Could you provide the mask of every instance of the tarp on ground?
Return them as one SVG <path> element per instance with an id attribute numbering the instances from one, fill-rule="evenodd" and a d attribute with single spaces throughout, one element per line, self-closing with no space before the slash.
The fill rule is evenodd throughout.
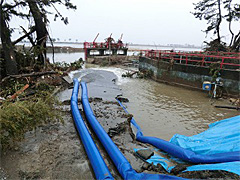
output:
<path id="1" fill-rule="evenodd" d="M 209 129 L 199 134 L 188 137 L 183 135 L 176 134 L 171 138 L 170 142 L 181 147 L 199 154 L 213 154 L 231 152 L 238 152 L 240 157 L 240 116 L 236 116 L 216 122 L 209 125 Z M 235 173 L 240 175 L 240 161 L 235 161 L 231 162 L 211 164 L 208 164 L 189 166 L 186 171 L 190 171 L 213 170 L 223 170 Z"/>
<path id="2" fill-rule="evenodd" d="M 209 154 L 207 155 L 220 153 L 240 151 L 240 116 L 236 116 L 234 117 L 233 117 L 216 122 L 209 125 L 209 129 L 199 134 L 191 136 L 190 137 L 182 135 L 176 134 L 171 138 L 170 142 L 181 147 L 185 149 L 190 150 L 198 154 Z M 240 152 L 239 152 L 239 156 L 240 156 Z"/>
<path id="3" fill-rule="evenodd" d="M 194 171 L 211 170 L 222 170 L 234 173 L 240 175 L 240 161 L 236 161 L 234 162 L 220 163 L 214 164 L 210 164 L 196 165 L 187 167 L 187 169 L 183 172 L 188 171 Z"/>
<path id="4" fill-rule="evenodd" d="M 171 155 L 186 161 L 189 161 L 195 163 L 212 163 L 208 165 L 196 165 L 191 168 L 189 166 L 188 171 L 200 169 L 198 170 L 224 170 L 238 174 L 239 174 L 239 166 L 236 166 L 240 161 L 240 116 L 233 117 L 216 122 L 209 125 L 209 129 L 199 134 L 189 137 L 177 134 L 168 142 L 160 138 L 144 136 L 141 129 L 132 117 L 131 123 L 135 129 L 136 137 L 137 140 L 144 143 L 148 143 L 170 154 Z M 157 163 L 157 161 L 167 170 L 169 170 L 165 163 L 162 162 L 162 157 L 158 160 L 150 160 L 152 162 Z M 117 100 L 119 103 L 128 114 L 126 109 L 118 99 Z"/>

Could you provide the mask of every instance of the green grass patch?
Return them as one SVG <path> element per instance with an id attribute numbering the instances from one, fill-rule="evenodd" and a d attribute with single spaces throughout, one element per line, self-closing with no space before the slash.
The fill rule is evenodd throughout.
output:
<path id="1" fill-rule="evenodd" d="M 55 107 L 56 103 L 57 105 L 57 100 L 54 99 L 56 98 L 46 91 L 41 91 L 36 94 L 28 99 L 22 100 L 18 100 L 14 102 L 5 100 L 0 107 L 0 141 L 3 147 L 8 147 L 13 141 L 20 140 L 24 137 L 24 133 L 35 128 L 40 125 L 48 123 L 52 121 L 61 120 L 61 116 Z"/>

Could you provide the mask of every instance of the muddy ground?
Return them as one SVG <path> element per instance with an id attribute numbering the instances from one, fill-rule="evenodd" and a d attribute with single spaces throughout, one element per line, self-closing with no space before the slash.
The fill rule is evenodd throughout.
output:
<path id="1" fill-rule="evenodd" d="M 1 153 L 1 160 L 0 179 L 95 179 L 91 166 L 81 142 L 77 134 L 71 114 L 70 109 L 70 105 L 71 89 L 67 89 L 58 95 L 60 100 L 63 102 L 61 106 L 57 107 L 62 114 L 64 123 L 57 122 L 45 125 L 25 134 L 25 139 L 21 142 L 17 143 L 13 149 Z M 123 93 L 115 83 L 117 77 L 111 72 L 95 70 L 82 70 L 81 72 L 74 74 L 74 77 L 83 79 L 88 84 L 89 98 L 90 104 L 96 116 L 100 123 L 133 167 L 137 172 L 158 173 L 162 173 L 169 174 L 160 166 L 153 166 L 146 163 L 134 153 L 133 148 L 143 148 L 147 147 L 152 148 L 154 147 L 140 143 L 135 141 L 131 133 L 131 129 L 129 125 L 129 117 L 118 104 L 114 98 Z M 186 167 L 181 165 L 173 170 L 171 174 L 187 178 L 200 179 L 216 178 L 231 179 L 240 179 L 237 175 L 223 171 L 208 171 L 181 173 Z M 90 128 L 89 129 L 106 163 L 115 179 L 122 179 L 108 156 Z M 84 119 L 85 119 L 80 102 L 79 107 Z M 177 165 L 174 161 L 171 163 Z"/>

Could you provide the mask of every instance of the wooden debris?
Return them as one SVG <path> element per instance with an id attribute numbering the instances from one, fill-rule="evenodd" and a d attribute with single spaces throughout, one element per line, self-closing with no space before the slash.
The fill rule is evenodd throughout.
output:
<path id="1" fill-rule="evenodd" d="M 11 99 L 15 99 L 15 98 L 26 90 L 29 86 L 29 84 L 26 84 L 25 86 L 11 96 Z"/>
<path id="2" fill-rule="evenodd" d="M 239 107 L 231 106 L 215 106 L 216 108 L 220 108 L 233 109 L 240 110 L 240 108 Z"/>
<path id="3" fill-rule="evenodd" d="M 65 77 L 61 77 L 69 84 L 72 84 L 73 82 L 73 80 L 68 76 L 63 76 Z"/>
<path id="4" fill-rule="evenodd" d="M 2 79 L 1 83 L 2 83 L 7 80 L 11 78 L 15 78 L 30 77 L 39 76 L 52 74 L 56 74 L 59 72 L 53 71 L 46 71 L 44 72 L 38 72 L 27 74 L 12 75 L 10 75 Z"/>

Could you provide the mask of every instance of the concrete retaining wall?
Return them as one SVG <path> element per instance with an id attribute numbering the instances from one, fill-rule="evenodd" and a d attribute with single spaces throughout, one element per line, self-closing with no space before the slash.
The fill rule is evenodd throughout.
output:
<path id="1" fill-rule="evenodd" d="M 198 88 L 201 89 L 203 81 L 211 81 L 212 77 L 209 75 L 210 69 L 207 67 L 196 66 L 192 65 L 188 65 L 176 63 L 171 66 L 170 66 L 169 62 L 159 61 L 158 61 L 143 57 L 139 57 L 139 69 L 142 70 L 152 70 L 154 74 L 154 78 L 157 80 L 161 80 L 166 81 L 170 83 L 175 83 L 180 84 L 187 85 L 194 88 Z M 240 86 L 239 77 L 240 79 L 240 71 L 236 70 L 221 70 L 221 76 L 223 79 L 224 86 L 228 92 L 228 93 L 235 94 L 239 94 Z"/>

